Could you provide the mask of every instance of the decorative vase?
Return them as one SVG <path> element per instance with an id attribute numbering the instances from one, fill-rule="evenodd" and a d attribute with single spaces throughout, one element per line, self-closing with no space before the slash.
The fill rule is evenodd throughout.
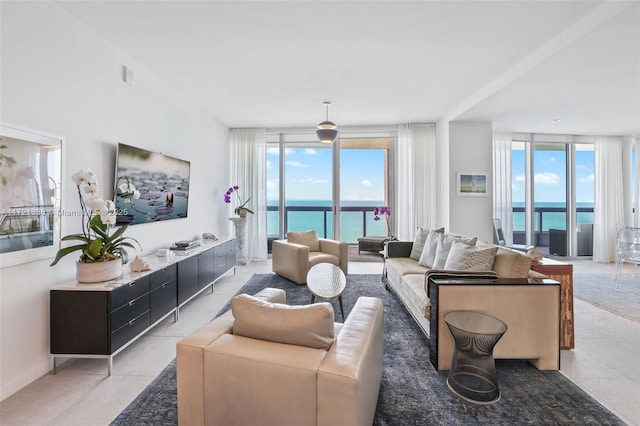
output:
<path id="1" fill-rule="evenodd" d="M 123 268 L 121 259 L 111 260 L 113 261 L 102 262 L 86 263 L 76 262 L 76 278 L 79 283 L 94 283 L 112 280 L 122 275 Z"/>
<path id="2" fill-rule="evenodd" d="M 245 209 L 241 210 L 240 209 L 239 214 L 240 218 L 247 218 L 248 213 L 247 210 L 243 210 Z"/>

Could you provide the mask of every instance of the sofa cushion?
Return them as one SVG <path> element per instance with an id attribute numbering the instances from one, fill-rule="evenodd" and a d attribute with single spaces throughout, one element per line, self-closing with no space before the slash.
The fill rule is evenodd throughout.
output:
<path id="1" fill-rule="evenodd" d="M 412 248 L 410 255 L 410 258 L 419 261 L 427 238 L 430 232 L 430 229 L 424 229 L 418 226 L 416 235 L 413 243 Z M 444 233 L 444 227 L 440 228 L 433 230 L 440 233 Z"/>
<path id="2" fill-rule="evenodd" d="M 433 230 L 429 232 L 426 240 L 418 263 L 423 266 L 430 268 L 432 267 L 435 258 L 438 238 L 442 234 L 436 230 Z"/>
<path id="3" fill-rule="evenodd" d="M 437 242 L 436 253 L 432 266 L 433 269 L 444 269 L 446 262 L 451 246 L 454 241 L 460 241 L 466 244 L 471 246 L 475 246 L 477 239 L 476 237 L 473 238 L 465 237 L 458 235 L 446 234 L 444 235 L 440 235 Z"/>
<path id="4" fill-rule="evenodd" d="M 311 231 L 299 232 L 287 232 L 287 238 L 288 242 L 304 245 L 308 247 L 310 252 L 316 252 L 320 251 L 320 244 L 319 239 L 315 230 L 309 230 Z"/>
<path id="5" fill-rule="evenodd" d="M 498 247 L 494 246 L 487 247 L 483 246 L 476 247 L 468 245 L 460 241 L 454 241 L 451 247 L 444 269 L 450 270 L 475 271 L 491 271 L 493 266 L 494 261 Z"/>
<path id="6" fill-rule="evenodd" d="M 319 349 L 328 349 L 334 341 L 334 312 L 332 306 L 328 302 L 297 306 L 268 302 L 246 294 L 242 294 L 232 298 L 231 303 L 232 312 L 234 317 L 233 334 L 258 339 Z"/>
<path id="7" fill-rule="evenodd" d="M 426 294 L 424 285 L 425 279 L 424 274 L 409 274 L 402 277 L 402 280 L 406 288 L 405 295 L 409 298 L 412 305 L 417 308 L 419 312 L 423 314 L 427 312 L 427 307 L 430 307 L 430 301 Z M 430 318 L 425 315 L 426 319 Z"/>
<path id="8" fill-rule="evenodd" d="M 320 252 L 309 252 L 309 268 L 310 268 L 320 263 L 329 263 L 334 265 L 339 266 L 339 258 L 336 256 L 328 253 Z"/>
<path id="9" fill-rule="evenodd" d="M 397 272 L 398 276 L 402 276 L 408 274 L 419 274 L 423 275 L 427 272 L 428 268 L 419 265 L 417 261 L 407 258 L 389 258 L 385 260 L 385 266 L 393 268 Z"/>
<path id="10" fill-rule="evenodd" d="M 522 253 L 507 249 L 502 248 L 498 248 L 495 258 L 493 267 L 492 269 L 502 278 L 528 278 L 532 260 L 530 257 Z"/>

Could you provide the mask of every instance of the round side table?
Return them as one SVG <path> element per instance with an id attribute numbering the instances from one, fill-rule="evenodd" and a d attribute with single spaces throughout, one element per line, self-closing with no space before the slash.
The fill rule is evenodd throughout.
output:
<path id="1" fill-rule="evenodd" d="M 328 300 L 338 298 L 343 322 L 344 318 L 343 304 L 341 296 L 346 286 L 346 278 L 343 272 L 338 266 L 328 263 L 320 263 L 310 268 L 307 277 L 307 285 L 312 295 L 310 303 L 314 303 L 316 296 Z"/>
<path id="2" fill-rule="evenodd" d="M 500 394 L 493 355 L 493 348 L 507 330 L 507 325 L 497 318 L 477 312 L 469 311 L 453 311 L 444 315 L 444 320 L 452 334 L 455 344 L 450 371 L 447 380 L 447 384 L 451 391 L 460 397 L 471 402 L 481 404 L 492 404 L 500 400 Z"/>

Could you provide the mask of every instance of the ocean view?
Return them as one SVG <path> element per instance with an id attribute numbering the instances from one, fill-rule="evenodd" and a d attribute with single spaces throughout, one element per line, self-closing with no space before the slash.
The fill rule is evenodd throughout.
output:
<path id="1" fill-rule="evenodd" d="M 566 229 L 566 212 L 542 212 L 542 230 L 547 231 L 550 229 Z M 525 212 L 514 212 L 513 219 L 513 231 L 525 231 Z M 578 212 L 576 216 L 577 224 L 589 223 L 593 223 L 593 211 L 589 212 Z M 560 202 L 543 202 L 539 203 L 535 203 L 535 208 L 564 208 L 566 203 Z M 582 208 L 588 208 L 593 209 L 594 206 L 592 202 L 577 202 L 575 207 Z M 538 229 L 538 222 L 540 219 L 540 214 L 536 213 L 534 216 L 534 228 Z M 513 205 L 516 208 L 520 208 L 524 209 L 526 203 L 522 202 L 514 202 Z"/>
<path id="2" fill-rule="evenodd" d="M 325 235 L 325 224 L 327 238 L 332 238 L 332 226 L 331 201 L 327 200 L 289 200 L 286 207 L 304 207 L 317 208 L 317 211 L 288 211 L 288 230 L 297 231 L 315 230 L 321 237 Z M 363 236 L 363 211 L 342 211 L 341 216 L 341 239 L 349 243 L 356 244 L 358 238 Z M 543 212 L 542 217 L 542 229 L 547 232 L 549 228 L 557 229 L 566 229 L 566 212 Z M 384 218 L 379 221 L 374 220 L 373 212 L 366 212 L 366 235 L 384 235 L 386 226 Z M 342 207 L 367 207 L 371 208 L 384 206 L 383 201 L 342 201 Z M 269 235 L 278 235 L 278 211 L 268 211 L 268 217 L 267 230 Z M 525 212 L 515 212 L 513 218 L 513 231 L 525 231 Z M 593 223 L 593 212 L 579 212 L 577 216 L 577 223 Z M 535 208 L 563 208 L 565 203 L 557 202 L 548 202 L 544 203 L 536 203 Z M 577 203 L 577 207 L 593 208 L 593 203 Z M 535 214 L 535 228 L 537 229 L 540 215 Z M 524 203 L 515 202 L 514 207 L 524 208 Z M 269 202 L 268 207 L 277 207 L 277 202 Z"/>

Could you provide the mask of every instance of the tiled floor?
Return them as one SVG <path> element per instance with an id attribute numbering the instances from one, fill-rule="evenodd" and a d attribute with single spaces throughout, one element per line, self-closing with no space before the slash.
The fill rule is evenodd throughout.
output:
<path id="1" fill-rule="evenodd" d="M 271 262 L 253 262 L 247 266 L 239 266 L 235 275 L 227 276 L 216 283 L 213 293 L 206 292 L 181 309 L 179 322 L 175 323 L 170 317 L 115 358 L 113 376 L 106 377 L 106 362 L 102 360 L 70 360 L 59 367 L 56 375 L 47 374 L 0 403 L 0 422 L 3 426 L 16 425 L 107 425 L 150 383 L 175 356 L 175 343 L 208 321 L 254 273 L 270 273 Z M 640 425 L 640 324 L 575 299 L 576 349 L 562 352 L 562 372 L 629 424 Z M 589 261 L 574 261 L 574 273 L 606 273 L 614 271 L 611 265 L 595 264 Z M 373 262 L 350 262 L 349 272 L 356 274 L 381 274 L 382 264 Z"/>

